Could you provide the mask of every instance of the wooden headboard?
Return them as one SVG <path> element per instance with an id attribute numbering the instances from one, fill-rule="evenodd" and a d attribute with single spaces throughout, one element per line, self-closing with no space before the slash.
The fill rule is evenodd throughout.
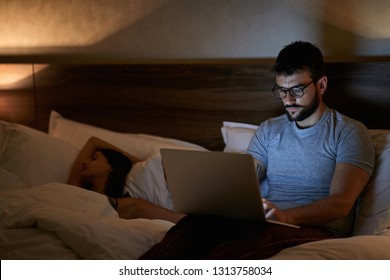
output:
<path id="1" fill-rule="evenodd" d="M 13 84 L 0 85 L 0 118 L 9 121 L 13 121 L 47 131 L 50 111 L 55 110 L 67 118 L 121 132 L 147 133 L 189 141 L 213 150 L 222 150 L 223 144 L 220 129 L 223 121 L 234 121 L 258 124 L 267 118 L 283 113 L 282 103 L 273 96 L 271 89 L 274 84 L 274 76 L 270 69 L 273 64 L 269 61 L 253 61 L 155 64 L 91 64 L 87 65 L 65 64 L 44 65 L 40 64 L 1 65 L 0 74 L 9 73 L 11 68 L 15 71 L 31 73 Z M 328 106 L 361 121 L 369 128 L 390 129 L 390 62 L 357 62 L 327 63 L 327 74 L 329 78 L 329 84 L 325 99 Z"/>

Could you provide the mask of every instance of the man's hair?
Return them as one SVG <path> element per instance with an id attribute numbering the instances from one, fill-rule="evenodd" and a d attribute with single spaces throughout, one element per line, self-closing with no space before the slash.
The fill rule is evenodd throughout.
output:
<path id="1" fill-rule="evenodd" d="M 296 41 L 284 47 L 279 53 L 274 66 L 273 71 L 278 75 L 291 75 L 296 71 L 305 69 L 309 71 L 314 81 L 319 80 L 325 74 L 324 67 L 324 63 L 322 54 L 319 48 L 308 42 Z"/>

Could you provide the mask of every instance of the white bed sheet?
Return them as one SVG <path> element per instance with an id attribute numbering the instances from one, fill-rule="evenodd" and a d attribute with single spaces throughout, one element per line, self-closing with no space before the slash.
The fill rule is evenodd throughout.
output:
<path id="1" fill-rule="evenodd" d="M 119 219 L 116 213 L 109 204 L 105 196 L 76 187 L 64 184 L 51 183 L 26 189 L 19 189 L 7 190 L 0 192 L 0 259 L 136 259 L 164 237 L 165 233 L 174 225 L 170 222 L 159 220 L 138 219 L 130 220 Z M 371 259 L 390 259 L 390 236 L 365 235 L 339 239 L 313 242 L 285 249 L 270 259 L 276 260 L 297 259 L 348 259 L 352 260 Z"/>
<path id="2" fill-rule="evenodd" d="M 118 218 L 117 213 L 113 210 L 105 196 L 70 185 L 55 183 L 51 183 L 26 189 L 20 189 L 8 190 L 0 192 L 0 259 L 136 259 L 152 246 L 161 240 L 167 231 L 173 224 L 167 221 L 142 219 L 127 220 Z"/>
<path id="3" fill-rule="evenodd" d="M 82 259 L 76 252 L 69 247 L 54 233 L 38 228 L 19 228 L 17 229 L 0 229 L 0 259 L 5 260 L 73 260 Z"/>
<path id="4" fill-rule="evenodd" d="M 363 235 L 361 236 L 355 236 L 347 238 L 333 239 L 312 242 L 289 248 L 282 251 L 270 259 L 277 260 L 390 260 L 390 236 L 372 235 Z"/>

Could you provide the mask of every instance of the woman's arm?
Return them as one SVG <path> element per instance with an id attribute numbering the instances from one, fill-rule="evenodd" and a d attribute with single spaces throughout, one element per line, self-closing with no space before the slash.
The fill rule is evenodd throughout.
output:
<path id="1" fill-rule="evenodd" d="M 185 216 L 185 214 L 176 212 L 170 210 L 153 204 L 143 199 L 133 198 L 129 197 L 117 198 L 115 202 L 116 209 L 118 213 L 120 218 L 129 219 L 141 218 L 152 219 L 159 219 L 166 220 L 171 222 L 176 223 Z"/>
<path id="2" fill-rule="evenodd" d="M 80 186 L 80 171 L 84 162 L 92 157 L 95 152 L 100 149 L 106 148 L 114 150 L 120 152 L 126 156 L 130 159 L 132 163 L 139 161 L 137 158 L 129 154 L 115 146 L 99 138 L 95 137 L 91 137 L 87 141 L 78 155 L 72 167 L 70 174 L 68 178 L 68 184 L 74 185 L 76 186 Z"/>

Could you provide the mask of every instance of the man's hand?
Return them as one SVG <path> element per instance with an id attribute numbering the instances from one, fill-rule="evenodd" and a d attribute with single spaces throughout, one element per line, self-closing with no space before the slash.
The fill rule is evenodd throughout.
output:
<path id="1" fill-rule="evenodd" d="M 287 222 L 287 217 L 285 213 L 281 210 L 276 207 L 273 203 L 263 198 L 262 201 L 266 219 L 278 221 L 283 222 Z"/>

